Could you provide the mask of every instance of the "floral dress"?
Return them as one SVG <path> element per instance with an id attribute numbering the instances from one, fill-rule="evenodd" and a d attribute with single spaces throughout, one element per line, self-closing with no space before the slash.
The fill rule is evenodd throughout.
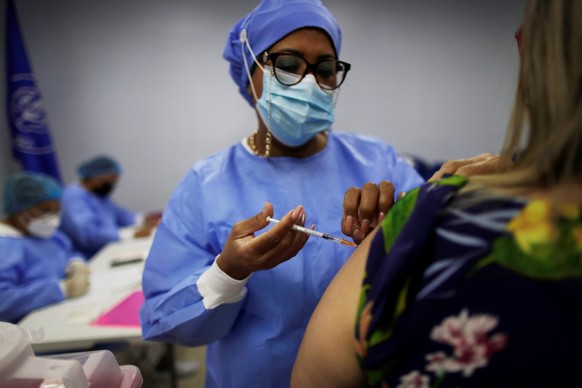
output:
<path id="1" fill-rule="evenodd" d="M 382 223 L 382 229 L 373 240 L 362 286 L 356 326 L 356 351 L 368 386 L 383 387 L 582 387 L 582 230 L 581 207 L 577 206 L 473 192 L 456 194 L 467 181 L 464 177 L 452 176 L 411 192 L 396 205 Z"/>

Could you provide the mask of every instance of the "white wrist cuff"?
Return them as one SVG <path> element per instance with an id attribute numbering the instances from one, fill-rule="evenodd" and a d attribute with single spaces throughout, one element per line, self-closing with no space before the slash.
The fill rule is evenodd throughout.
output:
<path id="1" fill-rule="evenodd" d="M 58 282 L 59 286 L 59 287 L 64 297 L 64 299 L 67 299 L 66 288 L 64 280 Z"/>
<path id="2" fill-rule="evenodd" d="M 226 303 L 234 303 L 242 300 L 248 291 L 245 286 L 249 279 L 250 275 L 244 279 L 240 280 L 235 279 L 226 274 L 218 267 L 217 262 L 218 255 L 211 266 L 200 276 L 196 283 L 199 292 L 203 299 L 203 303 L 206 309 L 210 310 Z"/>

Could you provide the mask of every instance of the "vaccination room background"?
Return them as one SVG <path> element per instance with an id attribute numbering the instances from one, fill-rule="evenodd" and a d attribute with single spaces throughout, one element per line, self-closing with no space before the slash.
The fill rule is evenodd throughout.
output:
<path id="1" fill-rule="evenodd" d="M 114 197 L 120 203 L 136 210 L 162 209 L 176 185 L 192 163 L 248 136 L 256 128 L 255 114 L 239 94 L 229 75 L 222 53 L 230 27 L 259 2 L 254 0 L 16 0 L 17 11 L 29 58 L 41 93 L 62 174 L 66 182 L 74 180 L 76 166 L 88 157 L 102 153 L 112 155 L 122 164 L 124 173 Z M 353 65 L 337 102 L 334 130 L 359 132 L 383 138 L 401 152 L 416 155 L 430 161 L 465 157 L 499 150 L 509 116 L 518 67 L 518 54 L 513 34 L 522 20 L 523 0 L 326 0 L 325 4 L 337 18 L 343 30 L 343 50 L 339 58 Z M 11 156 L 5 104 L 0 104 L 0 181 L 16 169 Z M 0 19 L 4 23 L 5 0 L 1 0 Z M 1 72 L 5 74 L 4 47 L 0 62 Z M 0 41 L 5 45 L 3 27 Z M 5 76 L 1 85 L 5 92 Z"/>

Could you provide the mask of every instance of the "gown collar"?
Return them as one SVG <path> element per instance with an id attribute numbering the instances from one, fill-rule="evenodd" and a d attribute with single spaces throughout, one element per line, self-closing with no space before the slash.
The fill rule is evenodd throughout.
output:
<path id="1" fill-rule="evenodd" d="M 2 222 L 0 222 L 0 237 L 23 237 L 23 234 L 17 229 L 9 225 Z"/>

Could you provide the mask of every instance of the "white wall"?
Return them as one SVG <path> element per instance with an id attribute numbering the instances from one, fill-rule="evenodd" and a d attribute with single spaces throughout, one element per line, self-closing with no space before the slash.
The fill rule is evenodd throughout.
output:
<path id="1" fill-rule="evenodd" d="M 30 59 L 43 96 L 62 172 L 66 180 L 74 179 L 76 164 L 98 153 L 109 153 L 123 164 L 124 174 L 114 197 L 121 203 L 139 210 L 161 209 L 175 186 L 193 162 L 235 142 L 252 132 L 256 126 L 255 113 L 238 94 L 235 84 L 230 79 L 222 53 L 228 31 L 235 22 L 258 3 L 254 0 L 84 0 L 16 0 L 17 8 Z M 361 132 L 384 138 L 402 152 L 411 152 L 432 160 L 461 157 L 499 150 L 512 102 L 518 59 L 513 33 L 521 19 L 524 0 L 327 0 L 326 4 L 340 22 L 344 35 L 342 58 L 353 65 L 338 102 L 335 129 Z M 0 177 L 2 181 L 11 169 L 7 131 L 0 132 Z M 0 112 L 6 117 L 3 104 Z"/>

